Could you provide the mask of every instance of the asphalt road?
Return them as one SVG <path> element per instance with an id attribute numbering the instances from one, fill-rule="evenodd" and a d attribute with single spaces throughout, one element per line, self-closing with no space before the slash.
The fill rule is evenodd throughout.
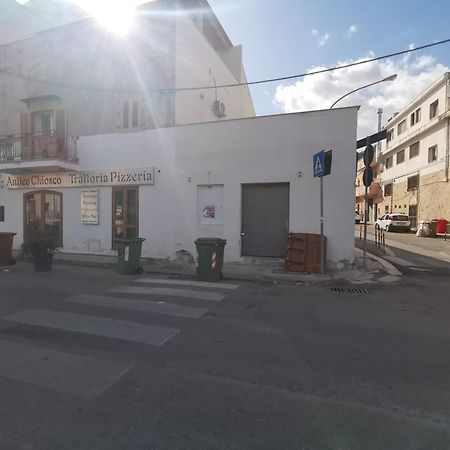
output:
<path id="1" fill-rule="evenodd" d="M 448 449 L 450 440 L 450 388 L 448 279 L 435 283 L 389 285 L 338 293 L 327 287 L 302 285 L 294 286 L 226 282 L 224 286 L 202 286 L 152 278 L 116 275 L 113 270 L 58 266 L 50 273 L 34 273 L 29 264 L 23 263 L 0 272 L 0 450 L 13 449 L 106 449 L 353 449 Z"/>

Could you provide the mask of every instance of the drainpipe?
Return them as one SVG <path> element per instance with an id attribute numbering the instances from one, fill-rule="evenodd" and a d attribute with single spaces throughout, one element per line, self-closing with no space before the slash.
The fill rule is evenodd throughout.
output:
<path id="1" fill-rule="evenodd" d="M 448 184 L 449 180 L 449 167 L 450 145 L 450 117 L 447 117 L 447 124 L 446 143 L 445 164 L 445 180 Z M 446 105 L 445 112 L 449 112 L 449 85 L 450 81 L 448 80 L 447 79 L 446 88 Z"/>

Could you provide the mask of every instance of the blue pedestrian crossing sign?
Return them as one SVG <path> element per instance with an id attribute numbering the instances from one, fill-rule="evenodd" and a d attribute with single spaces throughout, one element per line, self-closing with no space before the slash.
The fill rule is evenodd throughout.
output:
<path id="1" fill-rule="evenodd" d="M 323 176 L 324 170 L 324 154 L 325 154 L 324 150 L 321 150 L 321 151 L 313 155 L 313 175 L 314 177 L 318 177 Z"/>

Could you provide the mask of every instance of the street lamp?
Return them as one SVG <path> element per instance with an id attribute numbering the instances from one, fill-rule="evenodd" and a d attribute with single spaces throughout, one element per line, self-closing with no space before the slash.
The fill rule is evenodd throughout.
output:
<path id="1" fill-rule="evenodd" d="M 389 81 L 393 81 L 397 78 L 397 74 L 393 74 L 393 75 L 387 77 L 381 80 L 362 86 L 358 88 L 347 93 L 339 98 L 331 105 L 330 109 L 331 109 L 341 100 L 351 94 L 358 91 L 369 87 L 383 82 Z"/>

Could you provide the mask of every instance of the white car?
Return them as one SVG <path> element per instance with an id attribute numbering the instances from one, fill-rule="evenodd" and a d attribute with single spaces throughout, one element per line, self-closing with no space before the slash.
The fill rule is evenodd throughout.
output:
<path id="1" fill-rule="evenodd" d="M 363 221 L 362 216 L 358 211 L 355 211 L 355 224 L 358 224 Z"/>
<path id="2" fill-rule="evenodd" d="M 386 231 L 392 231 L 397 230 L 406 231 L 410 231 L 411 224 L 408 216 L 404 214 L 400 213 L 388 213 L 378 218 L 375 224 L 375 227 Z"/>

